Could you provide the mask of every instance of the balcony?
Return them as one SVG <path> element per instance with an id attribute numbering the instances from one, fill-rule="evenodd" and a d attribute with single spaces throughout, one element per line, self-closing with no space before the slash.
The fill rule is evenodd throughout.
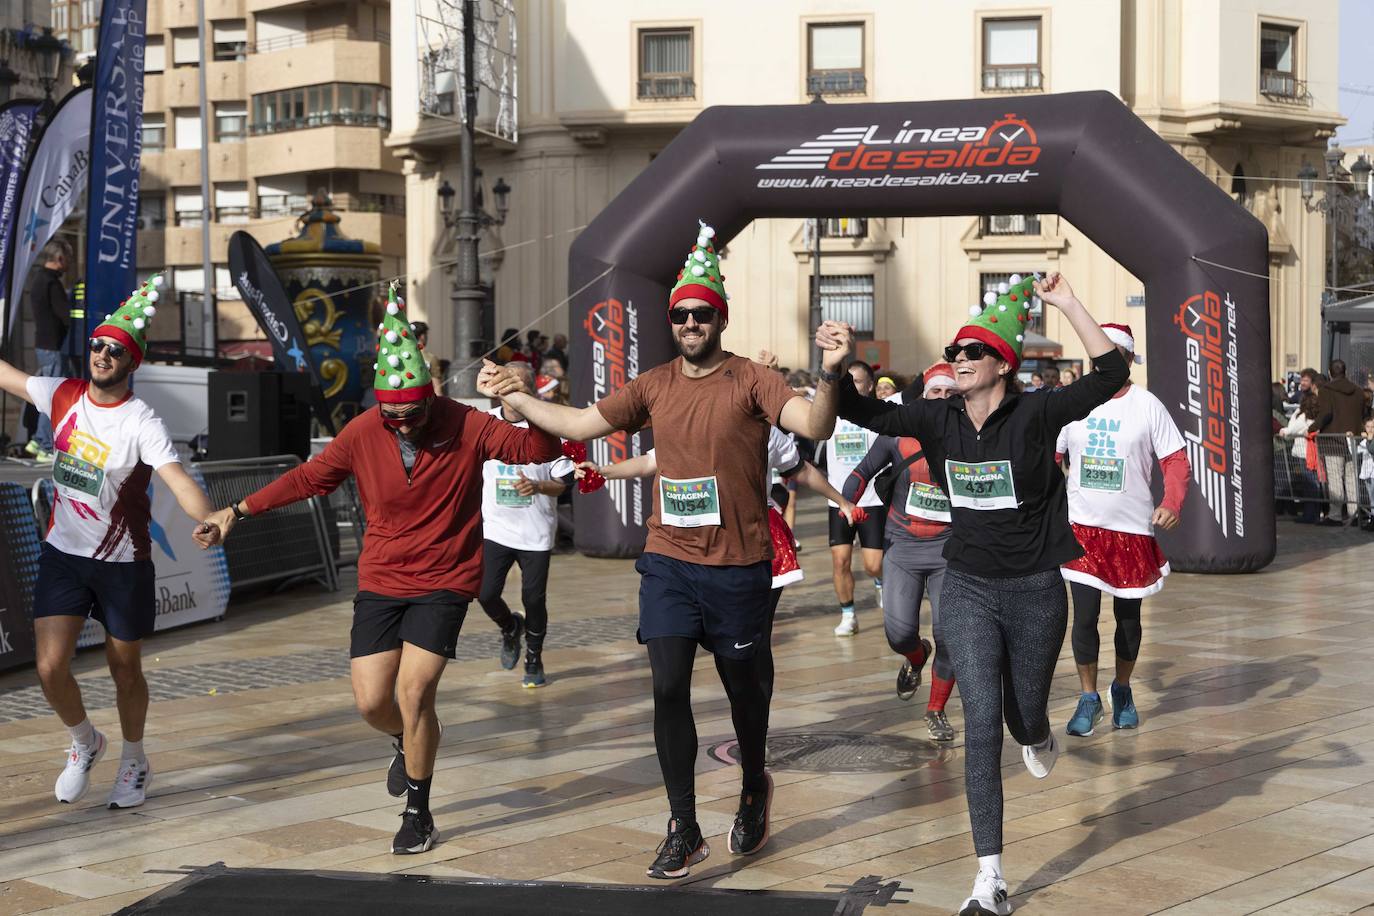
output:
<path id="1" fill-rule="evenodd" d="M 310 31 L 260 42 L 250 45 L 246 93 L 250 95 L 325 83 L 357 83 L 384 86 L 390 85 L 390 51 L 388 42 L 359 39 L 346 28 Z"/>
<path id="2" fill-rule="evenodd" d="M 828 218 L 821 221 L 821 238 L 865 238 L 868 233 L 868 218 Z"/>
<path id="3" fill-rule="evenodd" d="M 401 162 L 383 145 L 383 132 L 374 127 L 346 126 L 327 126 L 251 136 L 247 143 L 247 169 L 251 175 L 271 175 L 294 174 L 305 170 L 320 171 L 333 169 L 400 172 Z"/>
<path id="4" fill-rule="evenodd" d="M 668 100 L 695 100 L 696 84 L 691 76 L 661 76 L 640 77 L 637 87 L 637 97 L 641 100 L 651 101 Z"/>
<path id="5" fill-rule="evenodd" d="M 1037 65 L 1015 66 L 1000 65 L 983 67 L 982 88 L 984 92 L 1038 92 L 1043 90 L 1043 74 Z"/>
<path id="6" fill-rule="evenodd" d="M 1022 235 L 1039 236 L 1041 232 L 1040 216 L 1036 215 L 1014 214 L 1004 214 L 981 217 L 981 232 L 982 236 L 1011 236 Z"/>
<path id="7" fill-rule="evenodd" d="M 1310 107 L 1313 103 L 1312 96 L 1304 80 L 1297 79 L 1293 72 L 1261 69 L 1259 81 L 1259 93 L 1269 101 L 1306 106 Z"/>
<path id="8" fill-rule="evenodd" d="M 248 52 L 254 54 L 283 50 L 320 42 L 342 40 L 375 42 L 389 45 L 389 32 L 377 32 L 375 38 L 369 39 L 348 26 L 334 26 L 285 35 L 248 44 Z"/>
<path id="9" fill-rule="evenodd" d="M 378 128 L 389 131 L 390 124 L 388 116 L 367 113 L 358 111 L 346 112 L 320 112 L 294 118 L 279 118 L 271 122 L 250 124 L 248 128 L 249 135 L 255 137 L 320 127 L 341 126 L 356 126 Z"/>
<path id="10" fill-rule="evenodd" d="M 860 95 L 867 92 L 866 75 L 862 69 L 833 70 L 813 71 L 807 76 L 807 95 L 814 95 L 818 93 L 822 95 Z"/>

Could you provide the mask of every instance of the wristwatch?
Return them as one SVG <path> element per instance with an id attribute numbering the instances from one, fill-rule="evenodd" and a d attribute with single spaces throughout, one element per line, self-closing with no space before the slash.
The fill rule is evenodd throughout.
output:
<path id="1" fill-rule="evenodd" d="M 834 384 L 839 382 L 843 378 L 843 373 L 838 371 L 833 372 L 822 369 L 818 376 L 822 381 Z"/>
<path id="2" fill-rule="evenodd" d="M 230 507 L 236 521 L 242 521 L 250 516 L 242 512 L 239 507 L 239 501 L 235 501 Z"/>

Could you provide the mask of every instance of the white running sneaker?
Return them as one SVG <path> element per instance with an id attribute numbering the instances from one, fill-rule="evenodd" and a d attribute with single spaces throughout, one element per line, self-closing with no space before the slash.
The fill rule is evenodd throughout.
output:
<path id="1" fill-rule="evenodd" d="M 1060 748 L 1051 730 L 1048 747 L 1038 749 L 1034 746 L 1022 746 L 1023 760 L 1031 775 L 1038 779 L 1045 779 L 1053 769 L 1060 752 Z"/>
<path id="2" fill-rule="evenodd" d="M 858 629 L 857 624 L 857 614 L 842 614 L 840 623 L 834 629 L 834 635 L 845 637 L 856 635 Z"/>
<path id="3" fill-rule="evenodd" d="M 965 900 L 959 912 L 959 916 L 1009 916 L 1012 912 L 1012 907 L 1008 900 L 1007 884 L 1002 877 L 980 869 L 975 879 L 971 896 Z"/>
<path id="4" fill-rule="evenodd" d="M 874 582 L 876 594 L 877 606 L 880 610 L 884 607 L 883 602 L 883 588 L 882 583 Z"/>
<path id="5" fill-rule="evenodd" d="M 108 799 L 107 807 L 112 810 L 137 807 L 144 803 L 152 773 L 150 765 L 146 759 L 142 761 L 128 760 L 121 761 L 119 772 Z"/>
<path id="6" fill-rule="evenodd" d="M 95 730 L 95 742 L 90 746 L 84 746 L 73 741 L 66 760 L 66 764 L 55 785 L 55 796 L 58 801 L 64 803 L 74 803 L 80 800 L 88 790 L 91 770 L 103 756 L 107 748 L 107 740 L 101 732 Z"/>

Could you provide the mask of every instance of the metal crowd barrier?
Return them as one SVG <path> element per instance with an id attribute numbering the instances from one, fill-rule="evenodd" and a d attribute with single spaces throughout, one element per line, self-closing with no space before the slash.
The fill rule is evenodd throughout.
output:
<path id="1" fill-rule="evenodd" d="M 231 581 L 235 587 L 305 577 L 316 578 L 333 591 L 339 587 L 335 552 L 332 548 L 325 500 L 318 497 L 308 499 L 238 523 L 224 547 Z M 292 454 L 250 459 L 199 462 L 196 466 L 203 475 L 211 501 L 217 507 L 227 506 L 270 483 L 300 464 L 300 459 Z"/>
<path id="2" fill-rule="evenodd" d="M 1311 438 L 1301 437 L 1297 439 L 1275 438 L 1274 454 L 1275 500 L 1281 501 L 1329 503 L 1336 512 L 1342 504 L 1352 513 L 1357 510 L 1374 511 L 1374 442 L 1341 434 L 1319 434 Z M 1299 443 L 1299 455 L 1293 455 L 1295 441 Z M 1309 450 L 1316 452 L 1309 457 Z"/>

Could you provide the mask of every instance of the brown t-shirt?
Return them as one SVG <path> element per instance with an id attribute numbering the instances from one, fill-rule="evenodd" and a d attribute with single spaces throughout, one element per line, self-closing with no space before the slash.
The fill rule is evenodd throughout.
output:
<path id="1" fill-rule="evenodd" d="M 605 420 L 618 429 L 636 431 L 652 421 L 658 471 L 654 483 L 654 511 L 649 519 L 646 551 L 693 563 L 716 566 L 753 564 L 773 558 L 764 497 L 768 484 L 767 446 L 770 426 L 777 423 L 784 405 L 796 395 L 777 372 L 730 353 L 711 375 L 695 379 L 683 375 L 681 357 L 647 371 L 596 405 Z"/>

